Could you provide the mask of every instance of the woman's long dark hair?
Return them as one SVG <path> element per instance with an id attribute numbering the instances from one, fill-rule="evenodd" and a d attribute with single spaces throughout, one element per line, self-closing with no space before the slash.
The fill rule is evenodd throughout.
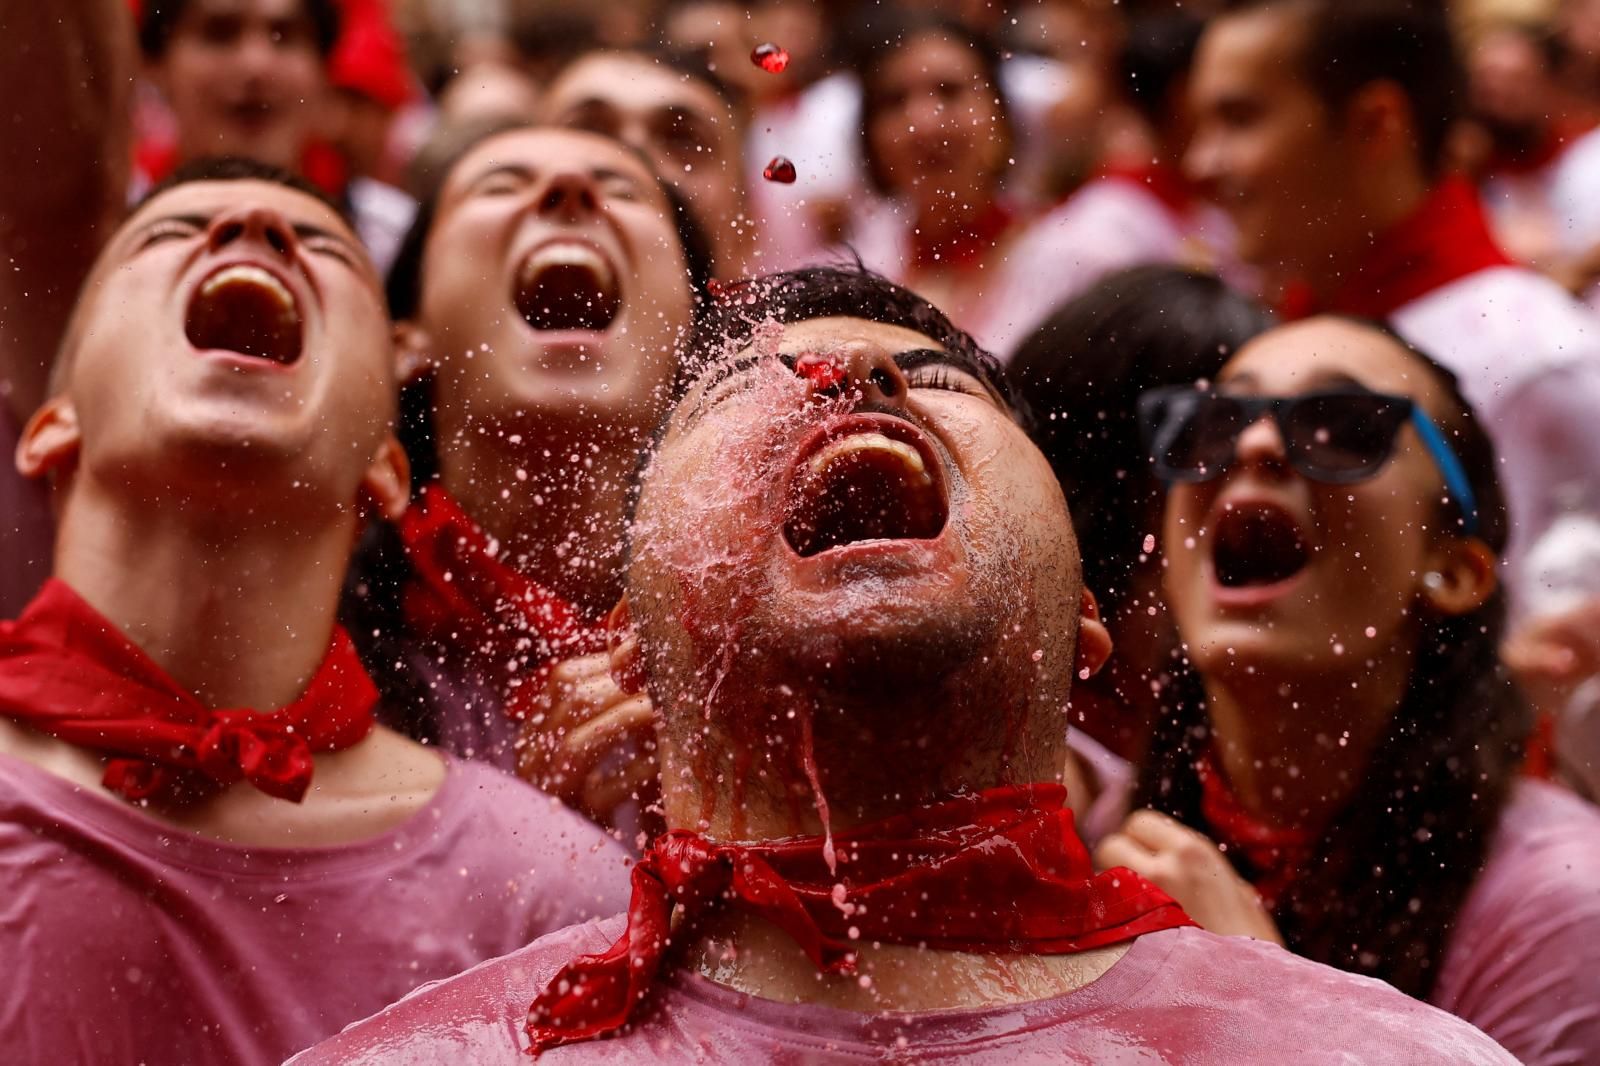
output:
<path id="1" fill-rule="evenodd" d="M 341 604 L 341 619 L 377 681 L 383 696 L 380 718 L 391 727 L 423 742 L 438 741 L 433 709 L 434 698 L 426 680 L 408 669 L 411 640 L 403 609 L 404 590 L 412 575 L 398 531 L 386 521 L 373 521 L 365 531 L 348 575 Z M 524 122 L 495 119 L 458 130 L 436 168 L 385 282 L 391 318 L 398 322 L 415 316 L 421 301 L 423 261 L 437 211 L 439 194 L 447 174 L 475 147 L 492 137 L 530 127 Z M 424 377 L 401 386 L 397 434 L 411 464 L 413 498 L 439 475 L 434 431 L 434 391 L 431 377 Z M 709 240 L 680 192 L 658 175 L 682 248 L 692 296 L 691 327 L 683 341 L 685 345 L 708 300 L 714 264 Z M 651 174 L 658 174 L 652 162 L 630 147 Z"/>
<path id="2" fill-rule="evenodd" d="M 1462 616 L 1424 613 L 1408 690 L 1345 808 L 1315 843 L 1313 860 L 1279 902 L 1273 915 L 1289 948 L 1307 958 L 1382 979 L 1409 995 L 1425 999 L 1433 988 L 1457 915 L 1483 864 L 1519 768 L 1532 717 L 1498 658 L 1506 617 L 1505 593 L 1499 588 L 1481 607 Z M 1191 670 L 1173 688 L 1173 705 L 1159 721 L 1139 783 L 1136 802 L 1165 812 L 1204 832 L 1197 762 L 1211 743 L 1201 679 Z M 1460 459 L 1477 500 L 1478 536 L 1499 556 L 1509 534 L 1506 503 L 1496 475 L 1494 448 L 1451 373 L 1380 325 L 1364 322 L 1402 345 L 1430 370 L 1443 389 L 1448 413 L 1439 427 Z M 1445 528 L 1452 528 L 1460 518 L 1453 501 L 1442 504 Z M 1232 858 L 1247 878 L 1251 872 L 1236 853 Z"/>

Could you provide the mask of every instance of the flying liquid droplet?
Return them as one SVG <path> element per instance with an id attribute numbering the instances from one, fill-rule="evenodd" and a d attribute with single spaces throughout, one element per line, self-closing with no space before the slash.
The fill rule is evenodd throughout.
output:
<path id="1" fill-rule="evenodd" d="M 774 156 L 763 170 L 763 177 L 769 181 L 784 184 L 791 184 L 795 182 L 797 175 L 794 165 L 790 160 L 783 156 Z"/>
<path id="2" fill-rule="evenodd" d="M 840 384 L 845 378 L 845 369 L 836 356 L 813 353 L 805 353 L 798 358 L 795 365 L 795 373 L 806 381 L 814 388 L 819 390 L 832 388 Z"/>
<path id="3" fill-rule="evenodd" d="M 1153 552 L 1156 544 L 1153 534 L 1146 534 L 1142 543 L 1142 549 L 1144 553 L 1149 553 Z"/>
<path id="4" fill-rule="evenodd" d="M 777 74 L 783 72 L 789 63 L 790 56 L 787 50 L 776 44 L 768 42 L 759 45 L 753 49 L 750 56 L 752 63 L 770 74 Z"/>

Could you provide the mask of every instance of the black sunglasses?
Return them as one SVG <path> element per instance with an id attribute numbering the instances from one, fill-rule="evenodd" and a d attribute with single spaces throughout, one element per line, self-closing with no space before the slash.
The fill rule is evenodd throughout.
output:
<path id="1" fill-rule="evenodd" d="M 1156 475 L 1167 481 L 1202 482 L 1219 477 L 1233 461 L 1241 433 L 1270 412 L 1285 444 L 1289 465 L 1306 479 L 1344 485 L 1373 477 L 1393 456 L 1400 430 L 1411 423 L 1443 476 L 1447 489 L 1463 514 L 1468 534 L 1475 528 L 1476 505 L 1463 467 L 1436 425 L 1410 398 L 1356 389 L 1331 390 L 1290 397 L 1230 395 L 1181 385 L 1146 391 L 1137 402 L 1141 426 Z"/>

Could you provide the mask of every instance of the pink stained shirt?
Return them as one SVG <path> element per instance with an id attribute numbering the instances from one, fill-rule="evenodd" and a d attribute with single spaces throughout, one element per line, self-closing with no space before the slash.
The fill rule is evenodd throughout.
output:
<path id="1" fill-rule="evenodd" d="M 479 764 L 448 760 L 445 782 L 425 808 L 393 830 L 352 844 L 313 848 L 241 847 L 177 830 L 109 797 L 12 757 L 0 756 L 0 1041 L 7 1062 L 185 1064 L 274 1064 L 414 989 L 521 946 L 544 933 L 626 905 L 627 882 L 624 853 L 601 830 L 523 783 Z"/>
<path id="2" fill-rule="evenodd" d="M 1119 1064 L 1361 1063 L 1366 1064 L 1510 1064 L 1516 1060 L 1471 1025 L 1371 980 L 1302 960 L 1271 944 L 1184 928 L 1143 936 L 1096 982 L 1062 997 L 986 1009 L 870 1014 L 760 999 L 681 971 L 668 979 L 626 1036 L 557 1047 L 538 1057 L 540 1063 L 787 1063 L 908 1062 Z M 567 929 L 516 953 L 424 989 L 293 1060 L 291 1066 L 404 1066 L 457 1061 L 484 1066 L 528 1063 L 522 1029 L 529 1003 L 560 966 L 577 955 L 606 949 L 622 927 L 618 918 Z"/>
<path id="3" fill-rule="evenodd" d="M 1479 1026 L 1530 1066 L 1600 1063 L 1600 810 L 1569 792 L 1541 782 L 1520 781 L 1502 817 L 1485 869 L 1476 880 L 1457 919 L 1430 1002 Z"/>

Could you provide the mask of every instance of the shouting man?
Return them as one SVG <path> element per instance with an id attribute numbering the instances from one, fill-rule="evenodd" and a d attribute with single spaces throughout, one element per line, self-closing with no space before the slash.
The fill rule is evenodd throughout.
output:
<path id="1" fill-rule="evenodd" d="M 870 274 L 814 269 L 725 288 L 712 351 L 672 413 L 638 496 L 627 592 L 659 727 L 667 831 L 637 864 L 626 918 L 578 926 L 412 997 L 299 1058 L 296 1063 L 524 1062 L 527 1049 L 559 1061 L 720 1062 L 896 1058 L 1105 1062 L 1138 1046 L 1169 1062 L 1313 1061 L 1510 1062 L 1472 1027 L 1379 984 L 1296 959 L 1274 946 L 1204 933 L 1163 893 L 1127 869 L 1092 870 L 1066 801 L 1077 789 L 1066 741 L 1071 680 L 1102 665 L 1111 645 L 1086 589 L 1066 504 L 1045 460 L 1029 441 L 997 364 L 928 303 Z"/>

